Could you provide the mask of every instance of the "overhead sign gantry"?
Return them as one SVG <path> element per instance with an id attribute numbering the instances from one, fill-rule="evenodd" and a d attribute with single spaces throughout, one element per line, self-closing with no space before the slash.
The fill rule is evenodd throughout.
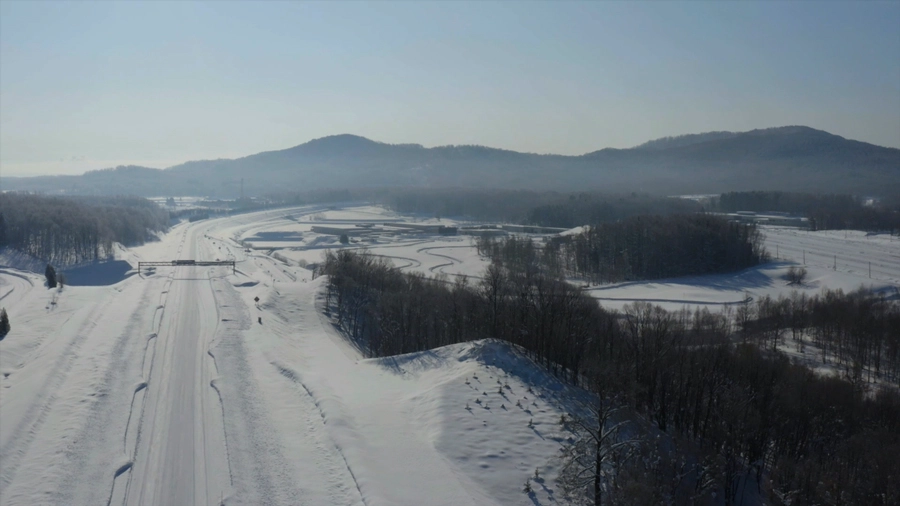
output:
<path id="1" fill-rule="evenodd" d="M 138 270 L 140 274 L 145 267 L 174 267 L 197 266 L 231 266 L 234 274 L 236 274 L 236 261 L 207 261 L 187 259 L 185 260 L 157 261 L 146 261 L 138 263 Z"/>

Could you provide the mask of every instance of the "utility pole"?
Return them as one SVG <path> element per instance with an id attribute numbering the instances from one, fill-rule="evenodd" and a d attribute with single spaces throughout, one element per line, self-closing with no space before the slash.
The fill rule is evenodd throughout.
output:
<path id="1" fill-rule="evenodd" d="M 803 250 L 803 265 L 806 265 L 805 258 L 805 250 Z"/>
<path id="2" fill-rule="evenodd" d="M 834 255 L 834 259 L 833 270 L 836 271 L 836 255 Z"/>

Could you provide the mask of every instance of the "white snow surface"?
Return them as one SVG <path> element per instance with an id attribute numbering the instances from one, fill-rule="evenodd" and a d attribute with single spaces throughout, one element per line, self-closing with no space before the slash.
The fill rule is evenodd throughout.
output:
<path id="1" fill-rule="evenodd" d="M 672 311 L 687 307 L 706 307 L 713 311 L 719 310 L 725 305 L 765 297 L 789 296 L 793 291 L 804 292 L 809 295 L 820 293 L 824 289 L 852 291 L 862 288 L 885 292 L 889 296 L 897 297 L 900 286 L 900 239 L 886 234 L 869 234 L 859 231 L 808 231 L 784 227 L 761 227 L 765 247 L 772 258 L 771 262 L 735 273 L 683 277 L 660 280 L 629 282 L 588 287 L 587 292 L 599 299 L 604 307 L 618 309 L 636 301 L 647 301 Z M 802 285 L 791 285 L 785 278 L 790 267 L 805 268 L 809 274 Z"/>
<path id="2" fill-rule="evenodd" d="M 224 267 L 160 267 L 98 286 L 66 286 L 62 291 L 45 288 L 43 276 L 10 268 L 0 268 L 0 304 L 9 311 L 12 330 L 0 343 L 0 505 L 66 504 L 189 505 L 485 505 L 550 504 L 558 501 L 554 481 L 561 435 L 557 425 L 569 390 L 511 346 L 495 341 L 473 342 L 400 357 L 366 359 L 335 329 L 322 304 L 323 277 L 312 281 L 307 270 L 254 250 L 248 254 L 235 238 L 258 227 L 292 221 L 322 211 L 313 207 L 255 213 L 178 225 L 160 241 L 122 252 L 120 260 L 235 259 L 238 273 Z M 476 262 L 457 237 L 433 245 L 407 244 L 427 272 Z M 543 478 L 532 484 L 536 494 L 527 497 L 521 488 L 538 467 Z M 449 258 L 436 257 L 427 247 L 443 248 Z"/>
<path id="3" fill-rule="evenodd" d="M 376 207 L 337 209 L 309 206 L 180 224 L 159 240 L 138 248 L 116 250 L 116 263 L 91 264 L 75 274 L 87 282 L 59 290 L 46 289 L 40 263 L 6 251 L 0 260 L 0 306 L 8 310 L 13 331 L 0 342 L 0 505 L 66 504 L 163 505 L 507 505 L 564 503 L 554 488 L 561 435 L 557 423 L 572 392 L 512 347 L 496 341 L 479 341 L 398 357 L 366 359 L 336 330 L 322 302 L 323 277 L 315 280 L 304 264 L 320 262 L 325 248 L 342 248 L 336 236 L 311 232 L 312 225 L 354 227 L 400 220 L 415 224 L 456 225 L 455 220 L 411 220 Z M 766 245 L 777 261 L 738 273 L 589 287 L 588 292 L 612 308 L 643 299 L 674 310 L 686 306 L 718 307 L 762 296 L 866 286 L 896 294 L 900 281 L 900 243 L 887 236 L 848 231 L 809 232 L 773 227 L 764 229 Z M 469 237 L 408 232 L 356 238 L 349 246 L 385 256 L 402 270 L 478 278 L 486 266 Z M 224 267 L 160 267 L 137 274 L 137 261 L 174 259 L 236 260 L 236 274 Z M 790 266 L 804 263 L 810 274 L 802 286 L 789 286 L 783 276 Z M 537 467 L 544 478 L 531 484 L 536 494 L 527 497 L 521 488 Z"/>
<path id="4" fill-rule="evenodd" d="M 808 231 L 785 227 L 760 226 L 765 246 L 772 258 L 771 262 L 740 272 L 590 286 L 585 290 L 607 308 L 620 310 L 628 303 L 647 301 L 670 310 L 704 307 L 716 312 L 725 306 L 763 297 L 788 296 L 794 290 L 812 295 L 826 289 L 851 291 L 861 288 L 880 290 L 896 296 L 900 287 L 900 240 L 887 234 L 869 234 L 858 231 Z M 277 217 L 228 229 L 228 236 L 236 240 L 245 240 L 260 252 L 273 254 L 282 260 L 281 270 L 291 271 L 290 267 L 320 262 L 326 249 L 342 247 L 336 236 L 311 232 L 313 224 L 350 229 L 362 224 L 384 225 L 390 221 L 423 224 L 466 225 L 458 220 L 416 220 L 370 206 L 335 210 L 322 209 L 313 213 L 291 215 L 292 220 Z M 451 280 L 462 275 L 477 282 L 489 262 L 477 255 L 472 236 L 443 237 L 432 234 L 405 234 L 353 238 L 349 248 L 362 249 L 388 258 L 400 269 L 434 275 L 444 273 Z M 807 268 L 808 276 L 803 285 L 789 285 L 785 277 L 791 266 Z M 577 227 L 560 234 L 569 235 L 583 232 L 587 227 Z M 574 284 L 583 285 L 581 280 L 572 280 Z"/>

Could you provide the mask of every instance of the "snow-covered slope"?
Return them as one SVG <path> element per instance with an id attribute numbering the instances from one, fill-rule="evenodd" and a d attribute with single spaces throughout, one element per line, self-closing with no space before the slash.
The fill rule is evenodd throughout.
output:
<path id="1" fill-rule="evenodd" d="M 469 343 L 398 357 L 366 360 L 337 332 L 322 310 L 320 279 L 308 284 L 278 283 L 278 291 L 265 296 L 253 315 L 262 315 L 264 322 L 248 332 L 247 344 L 258 365 L 253 368 L 265 376 L 263 398 L 282 414 L 272 420 L 286 431 L 299 426 L 307 436 L 288 442 L 302 447 L 309 434 L 324 430 L 347 466 L 365 504 L 522 504 L 522 485 L 537 467 L 547 474 L 546 488 L 536 493 L 542 504 L 553 498 L 554 457 L 559 451 L 558 421 L 563 410 L 558 394 L 565 388 L 510 346 L 495 341 Z M 320 412 L 322 427 L 308 419 L 312 408 Z M 248 297 L 261 289 L 257 286 L 247 288 Z"/>
<path id="2" fill-rule="evenodd" d="M 43 273 L 46 264 L 38 259 L 27 254 L 9 247 L 4 247 L 0 249 L 0 268 L 13 269 L 38 273 Z"/>

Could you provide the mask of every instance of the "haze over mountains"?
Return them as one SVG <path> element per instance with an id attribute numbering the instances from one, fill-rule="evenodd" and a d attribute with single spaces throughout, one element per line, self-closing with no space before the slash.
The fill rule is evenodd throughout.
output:
<path id="1" fill-rule="evenodd" d="M 367 188 L 384 186 L 461 187 L 573 191 L 577 190 L 634 191 L 662 194 L 697 193 L 750 190 L 773 190 L 882 195 L 900 192 L 900 150 L 852 140 L 804 126 L 791 126 L 740 132 L 713 132 L 657 139 L 629 149 L 603 149 L 578 156 L 523 153 L 480 146 L 446 146 L 427 148 L 417 144 L 387 144 L 348 134 L 321 138 L 284 150 L 264 152 L 237 159 L 191 161 L 165 169 L 132 166 L 86 172 L 80 176 L 49 176 L 25 178 L 3 178 L 3 189 L 82 194 L 205 195 L 229 198 L 239 196 L 242 178 L 246 195 L 328 188 Z"/>

